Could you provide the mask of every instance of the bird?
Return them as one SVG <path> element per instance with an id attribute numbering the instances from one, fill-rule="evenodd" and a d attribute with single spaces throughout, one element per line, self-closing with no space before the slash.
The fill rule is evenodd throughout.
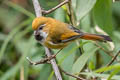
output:
<path id="1" fill-rule="evenodd" d="M 52 49 L 61 49 L 65 47 L 71 43 L 72 42 L 79 39 L 92 40 L 94 41 L 107 42 L 107 41 L 112 42 L 112 40 L 108 35 L 104 35 L 94 34 L 83 32 L 79 29 L 78 29 L 75 27 L 71 25 L 60 21 L 50 17 L 46 17 L 40 16 L 42 17 L 37 17 L 33 20 L 32 24 L 32 28 L 34 31 L 34 35 L 36 40 L 44 46 Z"/>

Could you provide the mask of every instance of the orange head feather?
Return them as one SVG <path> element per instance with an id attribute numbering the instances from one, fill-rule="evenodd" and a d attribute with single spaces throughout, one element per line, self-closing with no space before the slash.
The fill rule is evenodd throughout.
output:
<path id="1" fill-rule="evenodd" d="M 33 30 L 37 30 L 40 25 L 45 24 L 48 20 L 48 18 L 44 17 L 38 17 L 34 19 L 32 23 L 32 28 Z"/>

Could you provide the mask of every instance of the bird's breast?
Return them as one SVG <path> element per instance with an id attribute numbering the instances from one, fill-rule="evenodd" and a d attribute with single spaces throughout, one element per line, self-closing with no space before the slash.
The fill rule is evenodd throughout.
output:
<path id="1" fill-rule="evenodd" d="M 45 41 L 44 44 L 46 46 L 49 48 L 56 49 L 61 49 L 67 46 L 69 43 L 55 43 L 57 44 L 54 43 L 49 41 Z"/>

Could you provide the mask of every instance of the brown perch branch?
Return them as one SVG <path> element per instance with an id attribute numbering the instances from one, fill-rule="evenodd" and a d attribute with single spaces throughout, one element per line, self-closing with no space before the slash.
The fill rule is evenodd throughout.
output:
<path id="1" fill-rule="evenodd" d="M 62 2 L 53 8 L 49 10 L 42 10 L 42 13 L 45 14 L 45 15 L 50 13 L 54 11 L 62 6 L 70 1 L 71 0 L 66 0 Z"/>
<path id="2" fill-rule="evenodd" d="M 120 53 L 120 49 L 117 53 L 107 65 L 108 66 L 109 66 L 115 61 L 117 57 Z"/>
<path id="3" fill-rule="evenodd" d="M 72 77 L 77 79 L 80 80 L 88 80 L 83 78 L 82 78 L 78 76 L 76 76 L 63 70 L 62 68 L 59 69 L 65 74 Z"/>

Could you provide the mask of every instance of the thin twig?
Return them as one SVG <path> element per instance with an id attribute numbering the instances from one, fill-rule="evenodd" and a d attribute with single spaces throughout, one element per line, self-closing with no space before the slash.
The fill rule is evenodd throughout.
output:
<path id="1" fill-rule="evenodd" d="M 108 66 L 109 66 L 116 60 L 118 55 L 120 54 L 120 49 L 117 53 L 107 65 Z"/>
<path id="2" fill-rule="evenodd" d="M 119 54 L 120 54 L 120 49 L 117 53 L 112 59 L 106 66 L 110 66 L 116 59 Z M 105 71 L 101 72 L 102 73 Z"/>
<path id="3" fill-rule="evenodd" d="M 41 64 L 50 63 L 47 61 L 49 61 L 55 57 L 51 56 L 50 57 L 44 58 L 39 61 L 35 62 L 34 62 L 28 57 L 25 58 L 29 61 L 29 63 L 32 65 L 36 65 Z"/>
<path id="4" fill-rule="evenodd" d="M 76 76 L 63 70 L 62 68 L 59 69 L 65 74 L 72 77 L 77 79 L 80 80 L 88 80 L 83 78 L 82 78 L 78 76 Z"/>
<path id="5" fill-rule="evenodd" d="M 53 59 L 49 61 L 51 62 L 51 63 L 56 76 L 57 80 L 62 80 L 62 76 L 61 75 L 58 67 L 56 63 L 55 59 Z M 38 17 L 42 16 L 42 11 L 39 3 L 38 0 L 32 0 L 33 2 L 34 7 L 37 18 Z M 45 47 L 46 54 L 49 58 L 50 57 L 52 53 L 51 54 L 51 50 Z"/>
<path id="6" fill-rule="evenodd" d="M 40 64 L 51 63 L 49 61 L 54 58 L 56 57 L 56 55 L 63 49 L 60 49 L 57 53 L 46 58 L 41 59 L 40 61 L 34 62 L 28 57 L 25 58 L 28 60 L 31 65 L 36 65 Z"/>
<path id="7" fill-rule="evenodd" d="M 106 66 L 109 66 L 116 60 L 118 55 L 120 54 L 120 49 L 112 59 Z M 96 80 L 99 78 L 97 77 L 93 78 Z M 101 73 L 105 72 L 103 71 L 104 72 L 99 72 Z"/>
<path id="8" fill-rule="evenodd" d="M 25 67 L 21 66 L 20 71 L 20 80 L 24 80 L 24 68 Z"/>
<path id="9" fill-rule="evenodd" d="M 113 58 L 116 56 L 112 55 L 111 51 L 109 51 L 105 50 L 105 49 L 95 42 L 94 41 L 95 46 L 99 47 L 99 48 L 105 52 L 105 53 Z M 120 62 L 117 58 L 116 61 Z"/>
<path id="10" fill-rule="evenodd" d="M 76 24 L 75 17 L 73 12 L 74 12 L 72 7 L 71 0 L 70 0 L 68 4 L 68 10 L 67 8 L 68 12 L 68 17 L 69 15 L 71 23 L 75 28 Z"/>
<path id="11" fill-rule="evenodd" d="M 95 46 L 96 46 L 103 50 L 105 53 L 113 58 L 114 57 L 111 52 L 106 50 L 98 44 L 95 42 L 94 41 Z"/>
<path id="12" fill-rule="evenodd" d="M 117 58 L 117 57 L 120 53 L 120 49 L 112 59 L 106 66 L 110 66 Z M 97 77 L 93 78 L 97 80 L 99 78 Z M 105 72 L 103 71 L 104 72 L 99 72 L 101 73 Z"/>
<path id="13" fill-rule="evenodd" d="M 50 64 L 51 63 L 55 73 L 57 80 L 62 80 L 62 76 L 61 75 L 58 67 L 56 63 L 55 59 L 51 59 L 53 60 L 50 60 Z M 51 49 L 50 49 L 46 47 L 45 48 L 46 54 L 49 58 L 52 54 L 52 53 Z"/>
<path id="14" fill-rule="evenodd" d="M 38 1 L 39 0 L 32 0 L 35 12 L 36 16 L 38 17 L 42 16 L 42 10 Z"/>
<path id="15" fill-rule="evenodd" d="M 42 10 L 43 15 L 44 14 L 48 14 L 54 11 L 59 8 L 65 4 L 69 2 L 69 0 L 66 0 L 62 2 L 53 8 L 49 10 Z"/>

